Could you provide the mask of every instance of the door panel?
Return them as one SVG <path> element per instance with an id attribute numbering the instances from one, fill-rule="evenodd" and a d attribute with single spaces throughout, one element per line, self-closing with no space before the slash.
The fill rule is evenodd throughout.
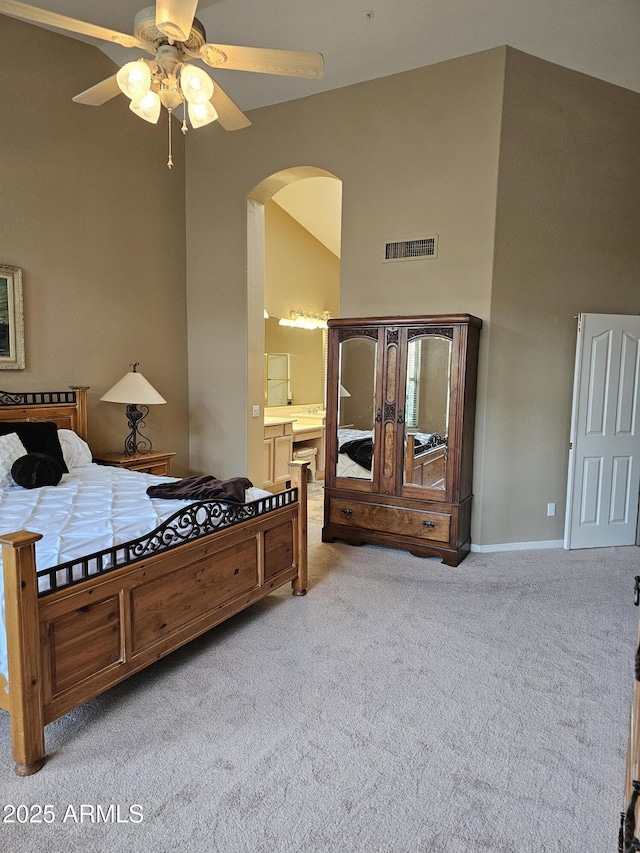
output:
<path id="1" fill-rule="evenodd" d="M 635 544 L 640 484 L 640 436 L 638 429 L 640 366 L 640 320 L 639 316 L 582 314 L 579 321 L 575 372 L 565 534 L 565 548 L 580 548 Z"/>

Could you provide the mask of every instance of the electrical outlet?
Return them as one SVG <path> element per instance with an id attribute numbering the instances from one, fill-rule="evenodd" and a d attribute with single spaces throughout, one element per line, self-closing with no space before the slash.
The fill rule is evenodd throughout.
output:
<path id="1" fill-rule="evenodd" d="M 252 408 L 252 418 L 256 418 L 260 416 L 260 406 L 255 404 Z"/>
<path id="2" fill-rule="evenodd" d="M 556 503 L 554 502 L 551 502 L 547 503 L 547 516 L 550 517 L 554 517 L 556 514 Z"/>

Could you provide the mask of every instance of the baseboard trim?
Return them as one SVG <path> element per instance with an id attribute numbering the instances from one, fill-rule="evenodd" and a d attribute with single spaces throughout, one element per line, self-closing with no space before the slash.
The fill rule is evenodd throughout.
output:
<path id="1" fill-rule="evenodd" d="M 563 540 L 548 540 L 544 541 L 520 542 L 488 545 L 483 545 L 471 544 L 471 551 L 479 553 L 487 553 L 503 551 L 529 550 L 546 549 L 556 549 L 564 547 Z"/>

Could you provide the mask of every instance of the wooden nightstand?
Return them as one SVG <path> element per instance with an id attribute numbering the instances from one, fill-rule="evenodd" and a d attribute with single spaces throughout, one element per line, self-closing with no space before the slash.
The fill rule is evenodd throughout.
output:
<path id="1" fill-rule="evenodd" d="M 152 451 L 148 453 L 129 456 L 119 452 L 108 452 L 100 455 L 94 456 L 93 461 L 99 464 L 128 469 L 161 476 L 171 476 L 171 459 L 177 454 L 174 452 Z"/>

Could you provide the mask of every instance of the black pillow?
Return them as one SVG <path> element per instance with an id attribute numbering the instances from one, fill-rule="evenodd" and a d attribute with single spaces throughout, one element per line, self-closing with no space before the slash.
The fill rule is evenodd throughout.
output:
<path id="1" fill-rule="evenodd" d="M 29 453 L 15 460 L 11 469 L 11 476 L 18 485 L 31 489 L 43 486 L 54 486 L 58 484 L 63 474 L 62 468 L 56 459 L 46 454 L 40 453 Z"/>
<path id="2" fill-rule="evenodd" d="M 64 458 L 58 435 L 58 428 L 54 422 L 46 421 L 36 421 L 32 422 L 6 422 L 0 423 L 0 436 L 16 432 L 28 453 L 41 453 L 53 457 L 59 463 L 63 473 L 69 473 Z"/>

